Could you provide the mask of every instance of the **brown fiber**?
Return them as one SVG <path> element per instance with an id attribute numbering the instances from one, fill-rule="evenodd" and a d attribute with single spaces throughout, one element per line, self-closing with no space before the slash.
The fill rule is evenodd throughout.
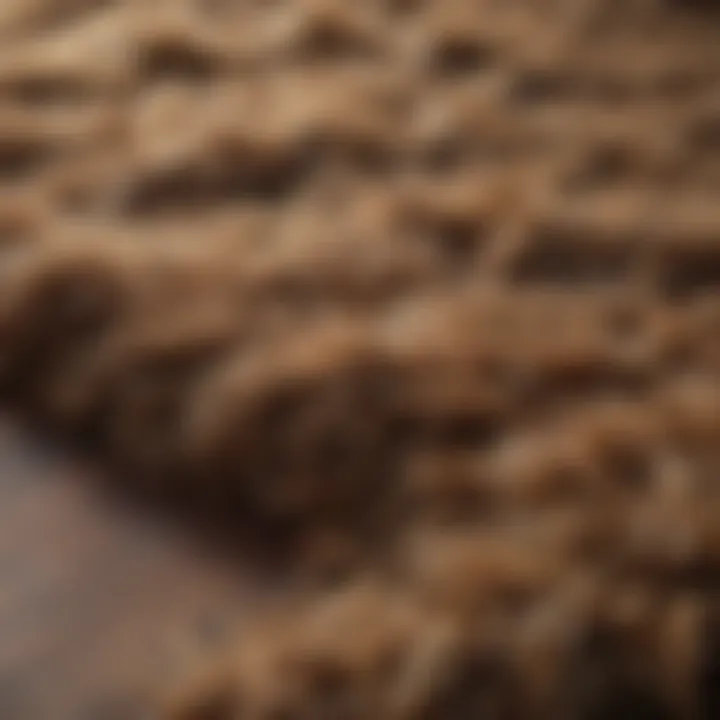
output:
<path id="1" fill-rule="evenodd" d="M 268 540 L 287 537 L 297 562 L 344 567 L 350 579 L 256 622 L 234 654 L 180 692 L 169 713 L 179 720 L 367 720 L 713 718 L 720 714 L 720 294 L 720 13 L 713 2 L 578 0 L 3 0 L 0 11 L 0 378 L 9 403 L 100 453 L 126 482 L 220 506 Z"/>

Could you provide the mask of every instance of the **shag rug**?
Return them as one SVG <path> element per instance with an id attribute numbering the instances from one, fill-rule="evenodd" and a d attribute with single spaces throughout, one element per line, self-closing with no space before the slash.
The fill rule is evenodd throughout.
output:
<path id="1" fill-rule="evenodd" d="M 281 545 L 295 572 L 324 578 L 288 607 L 254 619 L 231 652 L 180 685 L 164 713 L 174 720 L 664 720 L 720 717 L 720 8 L 714 1 L 614 0 L 3 0 L 0 9 L 0 381 L 7 406 L 100 458 L 127 487 L 217 510 L 267 545 Z"/>

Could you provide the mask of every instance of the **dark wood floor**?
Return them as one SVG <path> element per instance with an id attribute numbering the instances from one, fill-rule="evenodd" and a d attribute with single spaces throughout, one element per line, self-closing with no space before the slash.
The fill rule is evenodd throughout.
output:
<path id="1" fill-rule="evenodd" d="M 2 420 L 0 424 L 0 719 L 5 720 L 140 720 L 148 715 L 152 690 L 183 668 L 204 644 L 220 641 L 224 628 L 251 599 L 229 564 L 198 547 L 178 529 L 107 498 L 83 478 L 78 465 L 51 455 Z"/>

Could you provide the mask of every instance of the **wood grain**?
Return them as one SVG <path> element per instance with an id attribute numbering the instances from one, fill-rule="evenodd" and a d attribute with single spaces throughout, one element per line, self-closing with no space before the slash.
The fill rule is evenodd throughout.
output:
<path id="1" fill-rule="evenodd" d="M 146 518 L 140 510 L 109 501 L 83 476 L 85 471 L 67 459 L 56 457 L 3 422 L 0 428 L 0 717 L 4 720 L 127 720 L 151 716 L 154 691 L 206 644 L 220 641 L 224 625 L 250 597 L 242 581 L 218 559 L 157 518 Z"/>

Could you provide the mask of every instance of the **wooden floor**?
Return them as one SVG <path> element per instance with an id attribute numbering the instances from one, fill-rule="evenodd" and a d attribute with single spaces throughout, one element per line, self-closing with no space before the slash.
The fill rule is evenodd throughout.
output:
<path id="1" fill-rule="evenodd" d="M 151 690 L 180 670 L 203 645 L 221 641 L 223 629 L 251 599 L 229 564 L 196 546 L 177 529 L 103 497 L 72 463 L 51 455 L 0 420 L 0 719 L 5 720 L 141 720 L 149 715 Z"/>

